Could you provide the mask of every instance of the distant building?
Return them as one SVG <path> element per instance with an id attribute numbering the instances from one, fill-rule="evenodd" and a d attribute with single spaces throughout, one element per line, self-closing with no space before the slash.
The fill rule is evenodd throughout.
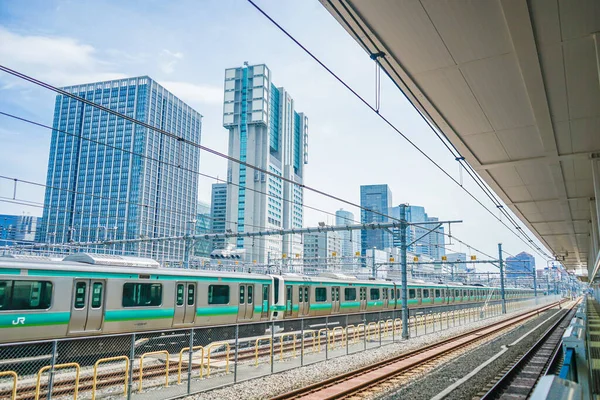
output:
<path id="1" fill-rule="evenodd" d="M 434 224 L 426 224 L 422 225 L 412 225 L 407 228 L 407 244 L 410 244 L 406 250 L 418 255 L 426 255 L 436 260 L 440 260 L 445 253 L 445 242 L 444 227 L 440 227 L 431 232 L 437 226 Z M 435 217 L 429 217 L 423 206 L 408 205 L 406 208 L 406 218 L 407 222 L 416 224 L 421 223 L 438 221 L 439 219 Z M 391 209 L 391 216 L 397 219 L 400 218 L 400 206 L 396 206 Z M 400 247 L 400 236 L 398 233 L 399 229 L 394 229 L 395 234 L 393 243 L 394 247 Z"/>
<path id="2" fill-rule="evenodd" d="M 338 269 L 342 250 L 340 235 L 336 232 L 319 232 L 304 234 L 303 244 L 304 248 L 304 267 L 306 273 L 318 269 Z"/>
<path id="3" fill-rule="evenodd" d="M 252 65 L 245 63 L 242 67 L 225 70 L 223 119 L 223 126 L 229 130 L 229 146 L 228 155 L 258 167 L 274 175 L 247 168 L 243 165 L 229 160 L 227 178 L 233 185 L 229 186 L 227 208 L 227 229 L 238 232 L 299 228 L 303 227 L 304 172 L 307 156 L 308 119 L 303 113 L 296 111 L 294 100 L 283 87 L 277 87 L 272 81 L 271 71 L 264 64 Z M 247 250 L 248 259 L 260 264 L 267 263 L 267 257 L 280 258 L 284 255 L 303 253 L 301 234 L 280 236 L 269 236 L 260 241 L 260 245 L 254 246 L 253 238 L 237 238 L 232 241 L 236 246 Z"/>
<path id="4" fill-rule="evenodd" d="M 522 252 L 513 257 L 507 257 L 505 262 L 506 276 L 509 279 L 513 279 L 516 281 L 523 279 L 526 280 L 532 279 L 532 273 L 535 268 L 535 258 L 530 253 Z"/>
<path id="5" fill-rule="evenodd" d="M 211 233 L 225 233 L 226 227 L 227 188 L 229 186 L 225 183 L 217 183 L 212 185 L 210 218 L 211 220 L 211 227 L 210 229 Z M 225 239 L 213 239 L 212 243 L 211 250 L 224 249 L 225 247 Z"/>
<path id="6" fill-rule="evenodd" d="M 360 236 L 360 231 L 356 230 L 352 231 L 338 231 L 341 241 L 341 254 L 343 258 L 347 259 L 355 257 L 357 252 L 360 252 L 361 245 Z M 341 209 L 336 212 L 336 225 L 340 226 L 347 225 L 353 225 L 359 223 L 354 218 L 354 213 Z"/>
<path id="7" fill-rule="evenodd" d="M 467 257 L 466 253 L 456 252 L 452 253 L 448 253 L 444 255 L 446 256 L 448 262 L 455 262 L 454 267 L 454 272 L 457 273 L 466 273 L 467 269 L 467 265 L 466 263 Z"/>
<path id="8" fill-rule="evenodd" d="M 14 245 L 23 242 L 32 242 L 35 240 L 36 230 L 41 218 L 28 215 L 8 215 L 0 214 L 0 245 Z"/>
<path id="9" fill-rule="evenodd" d="M 360 187 L 360 193 L 361 215 L 361 223 L 365 224 L 372 223 L 385 223 L 390 222 L 389 217 L 392 205 L 392 193 L 387 184 L 381 185 L 364 185 Z M 393 242 L 391 233 L 386 230 L 361 230 L 361 255 L 365 256 L 368 250 L 373 248 L 382 249 L 392 247 Z"/>
<path id="10" fill-rule="evenodd" d="M 211 232 L 211 207 L 209 204 L 199 201 L 197 208 L 196 229 L 195 233 L 199 235 L 203 234 L 207 234 Z M 203 240 L 198 242 L 194 249 L 194 254 L 199 257 L 209 257 L 212 250 L 212 241 L 205 241 Z"/>
<path id="11" fill-rule="evenodd" d="M 148 76 L 130 78 L 63 87 L 62 90 L 114 110 L 145 123 L 168 131 L 172 137 L 118 117 L 62 94 L 56 96 L 42 221 L 38 227 L 38 241 L 56 243 L 147 238 L 184 235 L 188 231 L 190 222 L 196 218 L 200 156 L 200 148 L 182 143 L 180 138 L 200 145 L 202 116 Z M 182 240 L 126 244 L 114 250 L 160 260 L 182 260 L 185 245 Z M 102 143 L 119 147 L 108 147 Z"/>

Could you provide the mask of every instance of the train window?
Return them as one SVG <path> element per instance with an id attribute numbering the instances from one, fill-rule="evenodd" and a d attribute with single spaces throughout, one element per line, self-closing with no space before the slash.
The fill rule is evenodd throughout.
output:
<path id="1" fill-rule="evenodd" d="M 122 307 L 128 307 L 160 306 L 162 303 L 162 284 L 154 283 L 125 283 L 123 286 L 123 290 Z"/>
<path id="2" fill-rule="evenodd" d="M 345 288 L 344 291 L 344 296 L 346 301 L 351 301 L 356 300 L 356 288 Z"/>
<path id="3" fill-rule="evenodd" d="M 392 288 L 390 291 L 390 298 L 393 300 L 395 296 L 395 290 Z"/>
<path id="4" fill-rule="evenodd" d="M 366 288 L 362 287 L 360 289 L 360 300 L 366 300 Z"/>
<path id="5" fill-rule="evenodd" d="M 228 304 L 230 299 L 230 289 L 228 285 L 209 285 L 208 294 L 208 304 Z"/>
<path id="6" fill-rule="evenodd" d="M 176 301 L 176 305 L 178 306 L 182 306 L 184 303 L 184 284 L 178 284 L 177 286 Z"/>
<path id="7" fill-rule="evenodd" d="M 187 301 L 187 305 L 193 305 L 195 302 L 195 285 L 191 284 L 188 285 Z"/>
<path id="8" fill-rule="evenodd" d="M 309 289 L 308 287 L 304 287 L 304 302 L 309 302 Z"/>
<path id="9" fill-rule="evenodd" d="M 460 297 L 460 290 L 456 289 L 455 290 L 455 297 L 458 298 Z"/>
<path id="10" fill-rule="evenodd" d="M 280 278 L 274 277 L 273 276 L 274 284 L 274 301 L 276 305 L 279 301 L 279 282 Z"/>
<path id="11" fill-rule="evenodd" d="M 103 283 L 99 282 L 94 282 L 92 286 L 92 296 L 91 307 L 94 308 L 100 308 L 102 305 L 103 287 Z"/>
<path id="12" fill-rule="evenodd" d="M 397 300 L 398 299 L 401 299 L 402 295 L 401 294 L 401 289 L 397 289 L 396 292 L 397 297 L 396 295 Z"/>
<path id="13" fill-rule="evenodd" d="M 318 302 L 323 302 L 327 301 L 327 293 L 326 288 L 322 287 L 319 287 L 315 289 L 315 301 Z"/>
<path id="14" fill-rule="evenodd" d="M 470 297 L 473 297 L 473 290 L 470 290 L 469 293 Z"/>
<path id="15" fill-rule="evenodd" d="M 373 300 L 379 300 L 380 298 L 380 289 L 376 289 L 372 288 L 370 290 L 370 299 Z"/>
<path id="16" fill-rule="evenodd" d="M 77 282 L 76 285 L 75 289 L 74 308 L 77 309 L 82 309 L 85 307 L 86 297 L 86 286 L 87 286 L 86 282 Z"/>
<path id="17" fill-rule="evenodd" d="M 409 299 L 414 299 L 416 296 L 415 289 L 409 289 Z"/>
<path id="18" fill-rule="evenodd" d="M 53 286 L 51 282 L 43 281 L 26 281 L 2 280 L 0 283 L 0 311 L 9 310 L 50 309 Z"/>
<path id="19" fill-rule="evenodd" d="M 239 290 L 239 304 L 244 304 L 245 302 L 245 287 L 244 285 L 240 285 Z"/>
<path id="20" fill-rule="evenodd" d="M 383 290 L 382 288 L 382 295 L 384 300 L 387 300 L 388 298 L 388 291 L 385 287 Z"/>
<path id="21" fill-rule="evenodd" d="M 248 304 L 253 304 L 253 286 L 250 286 L 249 284 L 247 294 L 247 298 Z"/>
<path id="22" fill-rule="evenodd" d="M 440 291 L 441 290 L 437 289 L 435 291 L 435 296 L 436 298 L 440 298 L 441 296 Z"/>
<path id="23" fill-rule="evenodd" d="M 423 298 L 429 298 L 429 289 L 423 289 Z"/>

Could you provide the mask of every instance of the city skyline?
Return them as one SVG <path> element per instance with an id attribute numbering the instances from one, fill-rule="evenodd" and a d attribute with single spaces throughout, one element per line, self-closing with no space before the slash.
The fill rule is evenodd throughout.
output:
<path id="1" fill-rule="evenodd" d="M 453 235 L 488 253 L 496 253 L 497 242 L 502 242 L 506 250 L 514 254 L 528 248 L 496 220 L 413 150 L 405 150 L 406 142 L 353 98 L 321 68 L 299 51 L 284 37 L 265 24 L 263 17 L 248 7 L 231 8 L 224 3 L 209 1 L 201 5 L 191 2 L 141 9 L 128 5 L 99 1 L 94 4 L 94 13 L 111 16 L 111 28 L 100 33 L 68 23 L 90 14 L 89 6 L 82 3 L 60 8 L 58 2 L 33 1 L 27 8 L 20 2 L 7 1 L 0 22 L 0 55 L 10 62 L 8 66 L 58 86 L 147 74 L 152 76 L 165 87 L 204 114 L 202 144 L 226 153 L 227 139 L 222 126 L 223 89 L 223 69 L 246 61 L 267 63 L 310 117 L 311 127 L 320 127 L 311 136 L 311 172 L 308 177 L 311 186 L 331 193 L 358 205 L 360 200 L 356 187 L 373 181 L 388 182 L 392 191 L 403 194 L 402 201 L 425 206 L 432 215 L 442 215 L 449 219 L 463 219 L 465 223 L 453 226 Z M 324 62 L 362 94 L 372 94 L 372 80 L 363 78 L 372 74 L 372 62 L 330 15 L 316 1 L 266 8 L 304 44 L 319 55 L 325 55 Z M 3 118 L 4 123 L 0 135 L 5 145 L 6 156 L 1 162 L 6 175 L 43 183 L 51 132 Z M 459 169 L 454 159 L 387 79 L 381 79 L 382 112 L 454 177 L 459 180 Z M 0 96 L 0 106 L 6 111 L 43 123 L 51 120 L 53 97 L 51 93 L 3 75 L 0 79 L 5 96 Z M 211 177 L 200 177 L 198 198 L 209 202 L 212 183 L 225 178 L 226 161 L 208 154 L 202 161 L 202 172 Z M 304 203 L 322 210 L 336 210 L 343 206 L 358 217 L 360 212 L 358 208 L 306 191 Z M 19 183 L 20 198 L 43 202 L 43 190 Z M 314 226 L 327 218 L 321 210 L 305 209 L 304 225 Z M 246 31 L 241 27 L 248 23 L 255 26 L 254 34 L 259 40 L 247 43 L 241 51 L 237 47 Z M 39 212 L 39 208 L 3 203 L 3 213 Z M 403 167 L 414 166 L 417 173 L 397 173 L 399 156 Z M 19 165 L 19 156 L 28 153 L 32 161 L 26 165 Z M 314 20 L 316 29 L 306 30 L 302 19 Z M 12 196 L 12 188 L 0 185 L 1 196 Z M 476 186 L 468 180 L 463 185 L 482 197 Z M 148 26 L 153 27 L 144 38 L 134 34 Z M 227 29 L 215 22 L 224 17 L 230 24 Z M 340 147 L 346 143 L 361 143 L 357 146 Z M 323 34 L 332 41 L 322 41 Z M 49 56 L 31 57 L 37 53 Z M 537 255 L 539 266 L 544 261 Z M 495 207 L 484 200 L 488 207 Z"/>

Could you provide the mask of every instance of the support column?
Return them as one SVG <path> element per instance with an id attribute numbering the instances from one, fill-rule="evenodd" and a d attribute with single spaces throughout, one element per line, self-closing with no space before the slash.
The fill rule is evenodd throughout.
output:
<path id="1" fill-rule="evenodd" d="M 402 339 L 409 339 L 408 322 L 408 291 L 407 284 L 408 286 L 407 277 L 407 244 L 406 231 L 407 227 L 406 218 L 406 204 L 400 204 L 400 252 L 401 274 L 401 280 L 402 288 L 401 292 L 402 308 Z"/>
<path id="2" fill-rule="evenodd" d="M 500 279 L 501 293 L 502 309 L 502 313 L 506 315 L 506 307 L 505 292 L 504 271 L 503 258 L 502 249 L 502 245 L 500 242 L 498 245 L 499 257 Z"/>

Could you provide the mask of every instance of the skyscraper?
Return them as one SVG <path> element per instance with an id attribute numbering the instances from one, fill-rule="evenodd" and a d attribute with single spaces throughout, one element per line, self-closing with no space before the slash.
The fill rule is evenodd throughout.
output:
<path id="1" fill-rule="evenodd" d="M 535 267 L 535 257 L 530 254 L 526 252 L 522 252 L 513 257 L 507 257 L 505 262 L 506 270 L 506 277 L 517 281 L 531 279 L 532 277 L 532 272 Z"/>
<path id="2" fill-rule="evenodd" d="M 197 210 L 196 227 L 195 233 L 200 235 L 210 233 L 211 229 L 211 206 L 208 204 L 198 200 Z M 204 240 L 197 243 L 194 249 L 194 255 L 201 257 L 208 257 L 212 250 L 212 243 Z"/>
<path id="3" fill-rule="evenodd" d="M 407 227 L 407 244 L 411 244 L 407 248 L 408 251 L 417 255 L 426 255 L 439 261 L 445 253 L 445 245 L 444 227 L 436 228 L 436 224 L 428 224 L 418 225 L 420 223 L 429 222 L 435 222 L 439 220 L 437 217 L 429 217 L 422 206 L 410 205 L 406 207 L 406 218 L 407 222 L 417 224 Z M 391 213 L 392 217 L 400 219 L 400 205 L 392 208 Z M 400 238 L 398 234 L 398 229 L 394 229 L 394 247 L 400 247 Z"/>
<path id="4" fill-rule="evenodd" d="M 392 194 L 388 185 L 362 185 L 360 188 L 361 208 L 361 223 L 383 223 L 390 222 L 389 217 L 392 205 Z M 392 235 L 386 230 L 361 230 L 361 254 L 365 257 L 367 249 L 371 249 L 374 247 L 378 249 L 383 249 L 392 247 Z M 365 208 L 371 211 L 364 210 Z"/>
<path id="5" fill-rule="evenodd" d="M 245 62 L 243 67 L 225 70 L 223 126 L 229 130 L 229 156 L 236 158 L 267 171 L 275 176 L 229 161 L 228 166 L 228 181 L 235 184 L 229 187 L 227 206 L 227 227 L 235 232 L 254 231 L 272 229 L 301 228 L 303 223 L 303 198 L 304 166 L 307 162 L 308 118 L 295 110 L 294 101 L 286 90 L 273 84 L 270 71 L 265 64 L 250 66 Z M 235 242 L 238 248 L 246 248 L 248 258 L 264 264 L 269 256 L 278 258 L 285 254 L 301 254 L 303 249 L 301 235 L 286 235 L 282 237 L 272 236 L 257 241 L 249 238 L 238 238 Z M 293 184 L 278 177 L 289 179 L 298 184 Z"/>
<path id="6" fill-rule="evenodd" d="M 227 190 L 227 183 L 218 183 L 212 185 L 211 204 L 211 209 L 210 213 L 211 217 L 211 233 L 225 233 L 226 225 Z M 212 250 L 225 248 L 225 239 L 213 239 L 212 246 Z"/>
<path id="7" fill-rule="evenodd" d="M 29 241 L 34 241 L 37 227 L 41 219 L 37 217 L 29 215 L 8 215 L 0 214 L 0 245 L 12 245 Z"/>
<path id="8" fill-rule="evenodd" d="M 347 258 L 355 257 L 356 252 L 360 252 L 360 231 L 356 230 L 352 231 L 338 231 L 341 241 L 341 253 L 342 257 Z M 341 209 L 336 212 L 336 225 L 352 225 L 359 223 L 354 218 L 354 213 Z"/>
<path id="9" fill-rule="evenodd" d="M 196 213 L 200 154 L 199 148 L 181 143 L 178 138 L 200 144 L 202 115 L 147 76 L 132 78 L 64 87 L 66 91 L 171 133 L 177 137 L 170 137 L 128 121 L 66 96 L 58 95 L 56 99 L 47 178 L 43 217 L 38 232 L 39 241 L 57 243 L 73 241 L 82 242 L 110 239 L 132 239 L 142 237 L 158 237 L 185 234 Z M 179 260 L 183 254 L 184 244 L 177 242 L 154 242 L 119 246 L 127 253 L 164 260 Z"/>

